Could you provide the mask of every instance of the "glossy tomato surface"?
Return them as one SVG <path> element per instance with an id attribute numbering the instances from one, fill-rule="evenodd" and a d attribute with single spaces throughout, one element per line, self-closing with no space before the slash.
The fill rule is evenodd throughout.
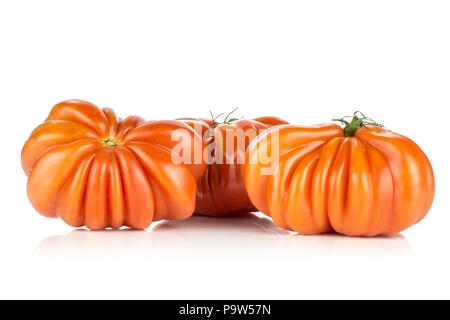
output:
<path id="1" fill-rule="evenodd" d="M 255 139 L 248 148 L 249 163 L 244 166 L 244 178 L 249 198 L 258 209 L 271 217 L 276 224 L 282 228 L 295 231 L 302 234 L 318 234 L 332 231 L 351 236 L 370 236 L 397 233 L 420 221 L 427 213 L 432 203 L 434 195 L 434 178 L 432 168 L 428 159 L 421 149 L 411 140 L 397 133 L 375 126 L 360 127 L 353 136 L 346 136 L 342 127 L 332 124 L 310 127 L 289 125 L 272 129 Z M 262 155 L 268 150 L 272 152 L 279 151 L 279 156 L 270 164 L 273 171 L 269 174 L 262 174 L 269 164 L 261 162 Z"/>
<path id="2" fill-rule="evenodd" d="M 195 213 L 204 215 L 215 216 L 225 216 L 245 212 L 258 211 L 248 197 L 242 178 L 242 167 L 245 157 L 245 152 L 249 144 L 258 134 L 271 127 L 287 124 L 287 122 L 276 117 L 262 117 L 251 120 L 238 120 L 231 123 L 214 125 L 210 119 L 187 118 L 179 119 L 193 128 L 201 135 L 207 144 L 206 149 L 210 151 L 208 155 L 209 162 L 204 177 L 199 181 L 197 192 L 197 200 Z M 226 147 L 232 145 L 231 149 Z"/>
<path id="3" fill-rule="evenodd" d="M 193 130 L 183 123 L 176 121 L 161 121 L 145 122 L 142 118 L 134 116 L 119 121 L 111 109 L 101 109 L 89 102 L 78 100 L 70 100 L 58 104 L 52 109 L 46 121 L 34 130 L 22 149 L 22 166 L 28 177 L 27 192 L 31 203 L 38 212 L 47 217 L 60 217 L 68 224 L 75 227 L 85 226 L 94 230 L 127 226 L 138 229 L 143 229 L 149 226 L 152 221 L 163 219 L 180 219 L 188 217 L 193 213 L 195 206 L 196 182 L 204 174 L 205 166 L 173 161 L 172 151 L 176 143 L 171 137 L 173 132 L 178 129 L 185 140 L 193 144 L 195 139 L 201 142 L 201 137 Z"/>

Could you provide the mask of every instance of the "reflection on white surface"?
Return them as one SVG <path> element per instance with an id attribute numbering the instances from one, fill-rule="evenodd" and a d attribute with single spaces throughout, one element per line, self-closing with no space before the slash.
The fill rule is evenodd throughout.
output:
<path id="1" fill-rule="evenodd" d="M 234 258 L 247 259 L 303 260 L 307 261 L 324 258 L 366 260 L 375 260 L 379 257 L 401 260 L 415 258 L 406 238 L 400 234 L 391 236 L 371 238 L 354 238 L 331 234 L 315 236 L 302 236 L 288 232 L 277 227 L 269 219 L 252 214 L 246 216 L 223 218 L 215 218 L 196 216 L 180 221 L 163 221 L 149 230 L 123 230 L 89 231 L 82 229 L 73 230 L 66 235 L 57 235 L 48 237 L 41 241 L 34 251 L 33 257 L 37 259 L 74 259 L 78 260 L 89 259 L 172 259 L 179 260 L 195 256 L 201 259 L 225 259 Z"/>
<path id="2" fill-rule="evenodd" d="M 275 251 L 279 252 L 280 255 L 287 254 L 295 254 L 312 257 L 324 256 L 338 258 L 356 258 L 360 259 L 382 257 L 385 259 L 398 259 L 411 258 L 415 259 L 415 256 L 406 238 L 400 234 L 367 238 L 362 238 L 348 237 L 331 233 L 318 236 L 298 236 L 292 235 L 282 238 L 276 245 Z"/>

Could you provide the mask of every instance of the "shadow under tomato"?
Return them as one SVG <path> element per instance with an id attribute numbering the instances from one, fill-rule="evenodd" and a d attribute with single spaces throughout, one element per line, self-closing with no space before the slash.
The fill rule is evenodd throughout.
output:
<path id="1" fill-rule="evenodd" d="M 183 220 L 158 222 L 148 230 L 133 230 L 129 229 L 94 231 L 79 229 L 74 230 L 65 235 L 50 236 L 41 241 L 34 251 L 33 257 L 37 259 L 73 259 L 80 260 L 113 259 L 128 260 L 153 259 L 177 260 L 198 257 L 225 259 L 239 258 L 244 259 L 254 259 L 304 260 L 327 258 L 341 258 L 354 260 L 369 259 L 375 260 L 379 257 L 389 257 L 394 259 L 415 258 L 406 238 L 401 234 L 371 238 L 361 238 L 347 237 L 333 233 L 314 236 L 302 236 L 278 228 L 272 221 L 259 213 L 239 216 L 214 218 L 215 217 L 196 216 Z"/>
<path id="2" fill-rule="evenodd" d="M 417 259 L 411 248 L 408 241 L 404 235 L 400 234 L 388 235 L 373 237 L 349 237 L 333 233 L 313 236 L 304 236 L 292 235 L 282 238 L 273 248 L 274 252 L 280 257 L 293 256 L 299 256 L 303 258 L 319 258 L 323 257 L 330 258 L 337 258 L 349 260 L 372 260 L 376 261 L 379 258 L 383 260 L 387 259 L 394 260 L 415 260 Z"/>
<path id="3" fill-rule="evenodd" d="M 157 222 L 148 230 L 136 230 L 128 229 L 93 231 L 82 229 L 76 229 L 65 235 L 57 235 L 48 237 L 42 240 L 34 251 L 33 256 L 38 259 L 42 258 L 47 259 L 72 258 L 76 259 L 85 258 L 90 259 L 121 258 L 152 258 L 162 256 L 166 258 L 177 258 L 194 253 L 205 254 L 209 256 L 226 252 L 230 252 L 246 254 L 249 249 L 259 251 L 279 241 L 282 237 L 290 233 L 277 227 L 269 219 L 251 214 L 236 217 L 216 218 L 196 216 L 183 220 Z"/>

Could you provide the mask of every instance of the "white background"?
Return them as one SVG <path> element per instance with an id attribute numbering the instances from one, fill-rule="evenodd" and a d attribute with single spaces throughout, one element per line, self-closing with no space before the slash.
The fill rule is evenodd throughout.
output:
<path id="1" fill-rule="evenodd" d="M 0 298 L 225 298 L 268 298 L 450 298 L 449 188 L 450 184 L 449 148 L 450 64 L 450 1 L 317 1 L 43 1 L 0 0 L 0 52 L 1 162 Z M 94 232 L 74 231 L 60 220 L 44 218 L 34 211 L 25 195 L 26 178 L 20 166 L 20 150 L 31 130 L 41 122 L 55 103 L 70 98 L 79 98 L 116 109 L 118 116 L 137 114 L 149 119 L 169 119 L 185 116 L 208 116 L 208 108 L 218 113 L 236 108 L 247 117 L 275 115 L 297 124 L 316 124 L 361 110 L 390 129 L 412 138 L 428 155 L 435 171 L 436 197 L 428 216 L 419 224 L 396 236 L 370 239 L 335 236 L 297 236 L 277 228 L 267 218 L 221 219 L 193 218 L 184 221 L 159 223 L 144 231 Z"/>

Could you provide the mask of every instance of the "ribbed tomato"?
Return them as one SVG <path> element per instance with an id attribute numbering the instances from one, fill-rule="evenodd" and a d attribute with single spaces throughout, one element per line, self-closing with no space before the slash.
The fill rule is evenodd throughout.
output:
<path id="1" fill-rule="evenodd" d="M 399 134 L 384 129 L 359 113 L 355 113 L 350 123 L 340 118 L 345 124 L 345 128 L 332 124 L 309 127 L 289 125 L 271 129 L 254 140 L 248 148 L 248 162 L 244 167 L 244 179 L 249 198 L 258 209 L 271 217 L 276 224 L 282 228 L 295 231 L 302 234 L 316 234 L 332 231 L 351 236 L 370 236 L 397 233 L 420 221 L 426 214 L 431 206 L 434 195 L 434 176 L 429 160 L 419 147 L 411 140 Z M 260 161 L 264 153 L 279 151 L 279 157 L 274 157 L 273 163 Z M 262 174 L 262 169 L 268 169 L 272 164 L 273 174 Z"/>
<path id="2" fill-rule="evenodd" d="M 210 161 L 205 174 L 198 184 L 197 193 L 197 200 L 195 213 L 204 215 L 217 216 L 224 216 L 244 212 L 248 212 L 257 211 L 249 199 L 246 192 L 242 179 L 242 171 L 241 167 L 245 157 L 245 151 L 250 142 L 256 135 L 272 126 L 287 124 L 284 120 L 274 117 L 262 117 L 251 120 L 227 119 L 222 123 L 218 123 L 214 120 L 209 119 L 189 118 L 178 119 L 184 122 L 196 130 L 199 134 L 203 136 L 207 144 L 206 148 L 211 151 L 209 154 Z M 244 139 L 239 140 L 242 135 L 245 135 Z M 226 147 L 231 144 L 233 148 Z"/>
<path id="3" fill-rule="evenodd" d="M 172 133 L 180 128 L 178 136 L 193 146 L 195 140 L 201 141 L 201 137 L 191 128 L 179 121 L 162 121 L 146 122 L 140 117 L 132 116 L 119 121 L 111 108 L 100 109 L 89 102 L 78 100 L 70 100 L 58 104 L 52 109 L 46 121 L 35 129 L 25 144 L 22 151 L 22 163 L 25 173 L 29 176 L 27 188 L 29 199 L 36 210 L 43 215 L 49 217 L 60 217 L 71 226 L 79 227 L 84 225 L 93 230 L 126 226 L 138 229 L 147 228 L 153 220 L 168 219 L 180 219 L 188 217 L 193 213 L 195 206 L 196 180 L 204 175 L 205 164 L 177 164 L 172 161 L 172 150 L 178 142 L 172 140 Z M 185 154 L 182 158 L 192 156 Z"/>

